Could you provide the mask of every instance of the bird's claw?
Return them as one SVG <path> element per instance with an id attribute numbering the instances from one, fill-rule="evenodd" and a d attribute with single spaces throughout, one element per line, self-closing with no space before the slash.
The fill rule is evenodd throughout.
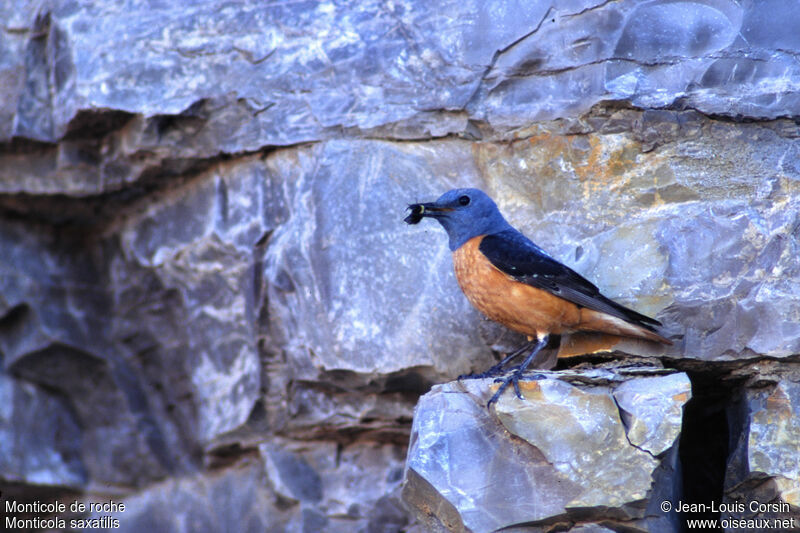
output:
<path id="1" fill-rule="evenodd" d="M 512 376 L 512 381 L 514 388 L 515 393 L 518 399 L 522 400 L 523 398 L 520 391 L 519 385 L 519 381 L 521 374 L 519 371 L 513 373 Z"/>
<path id="2" fill-rule="evenodd" d="M 504 381 L 495 393 L 490 399 L 487 403 L 487 409 L 489 409 L 493 403 L 497 402 L 497 401 L 502 393 L 508 385 L 509 382 L 506 380 L 502 380 L 498 379 L 497 381 Z"/>
<path id="3" fill-rule="evenodd" d="M 540 337 L 535 346 L 531 352 L 521 364 L 516 366 L 512 367 L 513 371 L 510 376 L 495 379 L 495 383 L 500 381 L 501 385 L 487 403 L 487 408 L 490 408 L 491 404 L 497 401 L 509 384 L 513 384 L 514 390 L 518 399 L 524 399 L 519 388 L 519 380 L 524 378 L 524 372 L 538 352 L 547 344 L 547 336 Z M 508 362 L 512 357 L 517 355 L 517 352 L 511 356 L 507 357 L 499 364 L 489 370 L 490 372 Z M 541 379 L 542 374 L 537 374 L 531 379 Z"/>
<path id="4" fill-rule="evenodd" d="M 522 376 L 522 374 L 518 369 L 509 376 L 504 378 L 498 378 L 493 381 L 496 383 L 501 383 L 500 387 L 490 399 L 487 404 L 487 408 L 491 406 L 491 404 L 496 402 L 505 389 L 512 383 L 517 398 L 524 399 L 519 388 L 519 381 Z"/>
<path id="5" fill-rule="evenodd" d="M 536 373 L 538 374 L 525 375 L 518 368 L 510 376 L 503 378 L 496 378 L 493 382 L 502 384 L 491 398 L 487 404 L 487 408 L 497 401 L 505 389 L 512 383 L 516 395 L 520 400 L 524 400 L 519 385 L 519 380 L 528 381 L 532 381 L 546 379 L 547 375 Z"/>

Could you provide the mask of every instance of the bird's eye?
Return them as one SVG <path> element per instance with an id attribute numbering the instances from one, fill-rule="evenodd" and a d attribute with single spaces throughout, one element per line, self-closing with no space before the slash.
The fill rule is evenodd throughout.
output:
<path id="1" fill-rule="evenodd" d="M 465 195 L 459 198 L 458 201 L 461 206 L 465 206 L 469 205 L 470 201 L 470 200 L 469 196 Z"/>

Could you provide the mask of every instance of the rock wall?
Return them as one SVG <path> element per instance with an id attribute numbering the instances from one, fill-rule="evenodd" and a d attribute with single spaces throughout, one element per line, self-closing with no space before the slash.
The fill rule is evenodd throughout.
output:
<path id="1" fill-rule="evenodd" d="M 123 531 L 484 531 L 513 526 L 533 531 L 677 530 L 691 518 L 794 519 L 800 527 L 800 437 L 800 162 L 799 12 L 788 2 L 711 0 L 477 2 L 235 3 L 81 2 L 31 0 L 0 4 L 0 500 L 122 503 L 125 508 L 56 517 L 115 518 Z M 661 319 L 674 347 L 587 337 L 561 340 L 559 369 L 523 386 L 524 403 L 507 393 L 490 413 L 482 407 L 493 386 L 487 381 L 448 383 L 460 374 L 483 369 L 521 339 L 482 319 L 468 304 L 454 281 L 444 233 L 432 224 L 403 225 L 406 204 L 431 199 L 454 186 L 478 186 L 491 194 L 514 225 L 620 302 Z M 663 512 L 663 502 L 729 505 L 730 513 Z M 750 509 L 751 500 L 773 507 Z"/>

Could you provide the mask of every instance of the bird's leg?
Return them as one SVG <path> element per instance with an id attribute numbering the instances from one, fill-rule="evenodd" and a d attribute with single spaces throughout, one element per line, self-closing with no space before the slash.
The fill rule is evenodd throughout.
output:
<path id="1" fill-rule="evenodd" d="M 524 372 L 539 352 L 546 346 L 548 339 L 548 334 L 537 336 L 537 341 L 534 347 L 525 359 L 514 371 L 510 376 L 502 379 L 498 378 L 496 381 L 502 383 L 497 391 L 487 403 L 487 407 L 498 400 L 503 391 L 507 388 L 509 384 L 513 384 L 515 392 L 518 398 L 522 399 L 518 383 Z"/>
<path id="2" fill-rule="evenodd" d="M 525 344 L 520 348 L 508 355 L 498 363 L 481 373 L 465 374 L 458 376 L 457 380 L 466 379 L 478 379 L 496 376 L 502 373 L 505 365 L 510 361 L 535 346 L 536 342 L 532 341 Z"/>

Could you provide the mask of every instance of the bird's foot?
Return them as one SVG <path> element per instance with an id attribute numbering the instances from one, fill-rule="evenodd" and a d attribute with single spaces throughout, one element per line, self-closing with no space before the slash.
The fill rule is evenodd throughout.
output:
<path id="1" fill-rule="evenodd" d="M 544 374 L 523 375 L 523 370 L 515 366 L 515 370 L 508 376 L 504 378 L 499 378 L 495 379 L 495 383 L 501 383 L 500 387 L 490 399 L 487 404 L 487 408 L 497 401 L 505 389 L 511 384 L 513 385 L 516 396 L 521 400 L 525 399 L 521 394 L 519 383 L 520 380 L 527 381 L 538 380 L 547 378 Z"/>
<path id="2" fill-rule="evenodd" d="M 500 382 L 501 384 L 496 393 L 491 398 L 487 404 L 487 408 L 490 408 L 491 404 L 497 401 L 502 393 L 508 386 L 512 383 L 516 394 L 519 399 L 523 399 L 519 387 L 519 380 L 523 378 L 523 374 L 534 358 L 547 343 L 548 335 L 539 335 L 535 345 L 530 353 L 520 365 L 512 367 L 514 370 L 509 377 L 495 379 L 495 382 Z M 507 357 L 497 366 L 501 366 L 508 362 L 519 353 L 519 351 Z"/>
<path id="3" fill-rule="evenodd" d="M 517 370 L 505 378 L 499 378 L 494 381 L 502 383 L 495 393 L 490 399 L 487 404 L 487 408 L 490 408 L 492 404 L 496 402 L 507 387 L 513 383 L 514 388 L 518 398 L 522 399 L 518 384 L 519 378 L 521 373 Z"/>

